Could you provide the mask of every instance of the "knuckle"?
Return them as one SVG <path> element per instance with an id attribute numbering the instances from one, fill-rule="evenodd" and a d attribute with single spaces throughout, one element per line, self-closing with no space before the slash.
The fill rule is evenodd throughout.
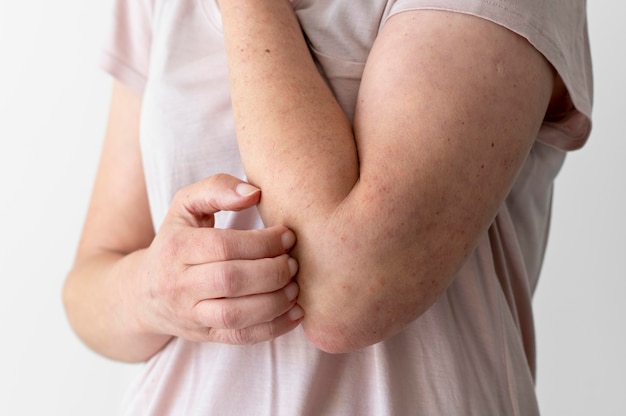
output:
<path id="1" fill-rule="evenodd" d="M 227 237 L 227 233 L 216 233 L 213 237 L 212 245 L 212 249 L 216 258 L 218 259 L 225 260 L 233 258 L 234 247 L 232 241 Z"/>
<path id="2" fill-rule="evenodd" d="M 149 260 L 151 264 L 158 264 L 161 266 L 170 266 L 177 263 L 181 253 L 184 252 L 189 243 L 189 239 L 188 232 L 175 226 L 169 225 L 162 227 L 156 235 L 153 241 L 149 247 Z"/>
<path id="3" fill-rule="evenodd" d="M 247 328 L 245 329 L 241 329 L 233 330 L 231 334 L 233 343 L 240 345 L 250 345 L 256 343 L 253 334 L 251 330 Z"/>
<path id="4" fill-rule="evenodd" d="M 180 238 L 176 235 L 172 235 L 164 241 L 161 247 L 161 258 L 167 261 L 178 258 L 184 250 L 185 241 Z"/>
<path id="5" fill-rule="evenodd" d="M 241 312 L 237 308 L 230 306 L 225 305 L 216 309 L 216 315 L 215 320 L 220 328 L 231 329 L 237 329 L 241 321 Z"/>
<path id="6" fill-rule="evenodd" d="M 238 292 L 238 271 L 235 266 L 227 262 L 225 262 L 218 268 L 213 277 L 214 281 L 214 286 L 217 293 L 224 297 L 230 297 L 235 296 Z"/>
<path id="7" fill-rule="evenodd" d="M 224 344 L 239 345 L 248 345 L 256 343 L 252 334 L 249 329 L 236 329 L 232 330 L 224 329 L 218 329 L 209 327 L 195 332 L 192 336 L 191 340 L 197 342 L 215 342 Z"/>
<path id="8" fill-rule="evenodd" d="M 203 185 L 208 186 L 206 187 L 212 188 L 219 184 L 223 182 L 227 176 L 228 175 L 226 175 L 222 173 L 218 173 L 207 177 L 203 180 Z"/>
<path id="9" fill-rule="evenodd" d="M 247 328 L 227 330 L 229 329 L 219 329 L 210 327 L 206 328 L 202 328 L 189 334 L 186 338 L 194 342 L 204 343 L 207 342 L 215 342 L 234 345 L 251 345 L 278 337 L 284 332 L 280 328 L 272 323 L 266 323 Z"/>
<path id="10" fill-rule="evenodd" d="M 188 200 L 190 192 L 191 192 L 191 185 L 187 185 L 177 190 L 174 195 L 172 201 L 172 205 L 180 205 L 184 204 L 185 201 Z"/>
<path id="11" fill-rule="evenodd" d="M 207 328 L 203 328 L 197 332 L 196 338 L 196 342 L 202 342 L 200 343 L 211 342 L 215 342 L 217 338 L 216 335 L 216 330 L 213 328 L 209 327 Z"/>

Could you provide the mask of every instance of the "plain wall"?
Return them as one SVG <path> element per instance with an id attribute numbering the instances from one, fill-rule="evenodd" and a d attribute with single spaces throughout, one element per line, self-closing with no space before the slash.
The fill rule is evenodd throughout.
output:
<path id="1" fill-rule="evenodd" d="M 98 356 L 81 344 L 67 325 L 61 302 L 61 285 L 71 264 L 88 201 L 104 132 L 111 80 L 97 69 L 97 58 L 108 11 L 108 3 L 73 0 L 50 1 L 38 0 L 24 1 L 0 0 L 0 320 L 2 331 L 0 346 L 0 415 L 18 415 L 109 416 L 115 414 L 123 393 L 139 367 L 115 363 Z M 596 100 L 592 138 L 583 150 L 571 154 L 557 182 L 552 230 L 547 258 L 535 301 L 539 358 L 538 393 L 543 415 L 626 415 L 626 365 L 625 292 L 626 220 L 626 131 L 622 123 L 625 111 L 626 37 L 623 20 L 626 12 L 625 3 L 589 2 L 589 19 L 596 79 Z"/>

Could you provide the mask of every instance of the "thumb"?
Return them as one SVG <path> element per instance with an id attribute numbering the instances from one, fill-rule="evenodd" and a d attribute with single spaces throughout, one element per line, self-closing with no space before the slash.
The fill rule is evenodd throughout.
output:
<path id="1" fill-rule="evenodd" d="M 235 190 L 240 197 L 248 198 L 252 196 L 255 196 L 256 200 L 260 194 L 260 189 L 246 182 L 241 182 L 236 186 Z"/>
<path id="2" fill-rule="evenodd" d="M 172 211 L 178 217 L 197 226 L 213 226 L 213 214 L 221 211 L 239 211 L 254 206 L 259 202 L 261 194 L 260 189 L 228 174 L 216 174 L 181 189 L 176 195 L 172 204 Z"/>

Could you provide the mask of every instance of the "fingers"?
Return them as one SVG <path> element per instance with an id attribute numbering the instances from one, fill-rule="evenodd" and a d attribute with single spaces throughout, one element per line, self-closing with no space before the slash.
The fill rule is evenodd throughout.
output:
<path id="1" fill-rule="evenodd" d="M 303 311 L 296 303 L 300 287 L 291 279 L 297 272 L 297 263 L 286 254 L 273 259 L 245 260 L 226 262 L 221 263 L 230 272 L 217 271 L 217 275 L 225 276 L 221 282 L 211 274 L 207 277 L 206 272 L 211 272 L 210 265 L 194 267 L 192 279 L 188 276 L 188 288 L 180 287 L 178 300 L 184 303 L 192 302 L 194 307 L 187 309 L 191 313 L 180 315 L 181 320 L 175 335 L 197 342 L 219 342 L 233 344 L 251 344 L 275 338 L 295 328 L 302 321 Z M 201 297 L 201 292 L 205 292 L 207 297 Z"/>
<path id="2" fill-rule="evenodd" d="M 146 255 L 144 279 L 144 293 L 146 293 L 147 325 L 153 327 L 155 333 L 165 333 L 193 340 L 246 344 L 272 339 L 294 328 L 301 320 L 304 311 L 296 304 L 299 288 L 292 280 L 298 269 L 297 262 L 287 254 L 296 243 L 295 234 L 283 225 L 257 230 L 214 229 L 214 214 L 221 210 L 237 211 L 253 206 L 259 202 L 261 190 L 229 175 L 216 175 L 182 189 L 176 195 L 167 216 Z"/>
<path id="3" fill-rule="evenodd" d="M 256 205 L 260 198 L 260 189 L 227 174 L 217 174 L 185 187 L 178 191 L 174 199 L 170 213 L 174 220 L 182 220 L 190 225 L 199 226 L 212 226 L 213 215 L 221 210 L 238 211 Z"/>
<path id="4" fill-rule="evenodd" d="M 194 290 L 194 295 L 197 299 L 230 298 L 273 292 L 285 287 L 297 273 L 298 267 L 297 262 L 286 254 L 273 258 L 266 258 L 255 260 L 239 260 L 211 263 L 194 266 L 188 269 L 188 283 Z"/>
<path id="5" fill-rule="evenodd" d="M 304 313 L 301 307 L 295 303 L 299 291 L 297 283 L 293 282 L 280 290 L 272 293 L 228 299 L 208 300 L 200 302 L 195 306 L 194 310 L 197 327 L 189 330 L 185 337 L 196 342 L 217 342 L 233 344 L 250 344 L 273 339 L 295 328 L 301 321 Z"/>
<path id="6" fill-rule="evenodd" d="M 249 259 L 278 256 L 290 250 L 295 243 L 295 235 L 284 227 L 280 226 L 254 231 L 229 230 L 213 229 L 215 213 L 221 210 L 235 211 L 253 206 L 258 203 L 260 196 L 259 189 L 230 175 L 220 174 L 210 177 L 181 189 L 176 195 L 162 229 L 177 230 L 176 232 L 169 232 L 170 238 L 164 241 L 166 254 L 181 259 L 189 265 L 218 261 L 237 259 Z M 170 227 L 176 224 L 180 226 Z"/>
<path id="7" fill-rule="evenodd" d="M 216 342 L 240 345 L 248 345 L 271 340 L 283 335 L 297 327 L 302 320 L 303 312 L 300 306 L 296 304 L 292 309 L 270 322 L 258 324 L 247 328 L 232 330 L 216 328 L 206 328 L 198 334 L 201 342 Z"/>
<path id="8" fill-rule="evenodd" d="M 288 252 L 294 246 L 296 239 L 295 234 L 284 226 L 276 226 L 267 229 L 251 230 L 239 230 L 204 228 L 190 228 L 176 238 L 169 241 L 172 246 L 168 250 L 181 255 L 180 259 L 188 265 L 196 265 L 206 263 L 234 260 L 247 260 L 276 257 Z"/>
<path id="9" fill-rule="evenodd" d="M 255 325 L 259 323 L 268 322 L 285 313 L 294 306 L 299 290 L 296 283 L 292 282 L 285 287 L 275 292 L 235 298 L 214 299 L 200 302 L 194 307 L 194 313 L 199 326 L 223 329 L 240 329 Z"/>

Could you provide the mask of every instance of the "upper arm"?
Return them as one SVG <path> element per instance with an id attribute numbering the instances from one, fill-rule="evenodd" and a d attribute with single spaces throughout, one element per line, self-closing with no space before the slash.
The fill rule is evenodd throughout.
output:
<path id="1" fill-rule="evenodd" d="M 472 16 L 438 11 L 411 11 L 392 16 L 382 29 L 370 53 L 360 88 L 354 123 L 360 166 L 360 179 L 334 216 L 325 223 L 325 235 L 330 236 L 317 246 L 312 241 L 309 246 L 324 254 L 313 265 L 315 278 L 308 279 L 303 264 L 302 295 L 306 314 L 304 324 L 310 337 L 325 350 L 340 351 L 371 344 L 395 333 L 426 310 L 446 288 L 481 235 L 491 222 L 511 187 L 535 139 L 551 96 L 554 76 L 551 66 L 527 41 L 499 25 Z"/>
<path id="2" fill-rule="evenodd" d="M 153 227 L 149 210 L 139 145 L 139 120 L 141 105 L 141 98 L 117 81 L 114 86 L 106 135 L 94 187 L 77 254 L 77 261 L 94 254 L 105 252 L 126 254 L 149 245 L 154 236 Z"/>
<path id="3" fill-rule="evenodd" d="M 360 182 L 356 192 L 376 195 L 368 200 L 371 212 L 384 212 L 384 207 L 391 205 L 396 209 L 389 213 L 385 231 L 405 238 L 394 238 L 400 245 L 396 249 L 418 244 L 415 250 L 423 251 L 422 242 L 412 237 L 428 231 L 430 244 L 440 244 L 458 255 L 459 259 L 444 259 L 456 268 L 491 221 L 508 193 L 537 135 L 552 92 L 554 75 L 549 64 L 526 40 L 504 28 L 486 20 L 461 14 L 436 11 L 402 12 L 391 18 L 382 31 L 373 49 L 362 82 L 355 118 L 355 132 L 360 158 Z M 390 230 L 394 225 L 403 229 Z"/>

